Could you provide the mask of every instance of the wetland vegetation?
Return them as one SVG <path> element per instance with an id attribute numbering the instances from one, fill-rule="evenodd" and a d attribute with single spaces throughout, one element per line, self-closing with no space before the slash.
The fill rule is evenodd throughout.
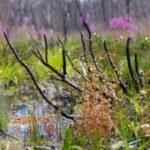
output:
<path id="1" fill-rule="evenodd" d="M 142 28 L 139 27 L 129 14 L 112 18 L 107 25 L 107 29 L 102 32 L 96 32 L 95 26 L 90 20 L 90 14 L 83 15 L 80 5 L 77 1 L 81 31 L 70 34 L 64 33 L 57 33 L 60 36 L 45 34 L 40 33 L 30 22 L 28 17 L 23 17 L 23 24 L 17 31 L 10 32 L 9 28 L 0 22 L 0 103 L 0 150 L 48 150 L 52 149 L 73 150 L 82 150 L 89 149 L 93 150 L 106 149 L 106 150 L 137 149 L 142 150 L 150 148 L 150 66 L 150 33 L 137 30 Z"/>
<path id="2" fill-rule="evenodd" d="M 71 65 L 71 64 L 67 58 L 66 64 L 67 76 L 80 86 L 87 91 L 77 91 L 63 83 L 59 81 L 54 81 L 54 72 L 44 67 L 40 61 L 36 59 L 31 50 L 34 44 L 33 40 L 31 46 L 25 53 L 25 46 L 22 51 L 21 49 L 25 42 L 17 44 L 13 41 L 13 47 L 18 50 L 20 56 L 30 67 L 36 78 L 41 89 L 52 102 L 60 107 L 67 114 L 76 114 L 80 116 L 74 117 L 75 121 L 71 121 L 61 115 L 60 111 L 54 109 L 46 103 L 36 89 L 26 70 L 18 62 L 8 46 L 6 48 L 6 57 L 1 58 L 1 100 L 2 98 L 0 124 L 2 129 L 22 141 L 19 145 L 17 140 L 15 143 L 13 138 L 11 143 L 9 139 L 7 142 L 2 140 L 1 147 L 5 147 L 14 143 L 14 146 L 27 147 L 46 148 L 50 147 L 56 149 L 56 148 L 69 149 L 87 149 L 88 147 L 92 149 L 103 149 L 107 148 L 114 149 L 127 149 L 141 147 L 146 147 L 149 142 L 149 76 L 149 37 L 145 35 L 138 35 L 130 42 L 130 53 L 131 63 L 133 67 L 133 72 L 136 73 L 135 59 L 134 53 L 138 55 L 139 72 L 142 78 L 142 86 L 138 80 L 138 76 L 136 74 L 136 80 L 138 83 L 138 90 L 137 86 L 130 75 L 126 53 L 126 44 L 127 36 L 125 35 L 121 38 L 115 39 L 109 35 L 103 36 L 94 32 L 92 40 L 92 50 L 93 49 L 97 60 L 97 64 L 102 70 L 102 72 L 96 73 L 97 71 L 91 58 L 91 53 L 87 52 L 88 66 L 85 62 L 84 52 L 80 38 L 76 37 L 70 37 L 65 45 L 65 49 L 67 49 L 72 61 L 75 65 L 83 74 L 83 78 Z M 52 47 L 48 43 L 48 53 L 49 63 L 63 74 L 63 67 L 64 61 L 62 55 L 62 48 L 56 44 L 57 45 Z M 39 42 L 41 46 L 40 52 L 44 58 L 44 44 Z M 104 46 L 104 40 L 107 42 L 107 46 L 111 55 L 106 52 Z M 125 93 L 123 90 L 120 82 L 121 80 L 128 90 Z M 88 35 L 85 39 L 87 51 L 89 42 Z M 112 68 L 109 58 L 110 58 L 116 68 Z M 110 94 L 108 98 L 104 93 Z M 3 56 L 3 46 L 1 51 Z M 71 51 L 69 45 L 71 45 L 72 50 Z M 90 72 L 87 71 L 90 67 Z"/>

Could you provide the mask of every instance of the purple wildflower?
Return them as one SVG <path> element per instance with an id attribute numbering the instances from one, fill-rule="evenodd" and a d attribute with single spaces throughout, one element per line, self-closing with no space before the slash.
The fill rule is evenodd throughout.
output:
<path id="1" fill-rule="evenodd" d="M 82 26 L 83 22 L 83 17 L 80 17 L 80 23 Z"/>
<path id="2" fill-rule="evenodd" d="M 94 29 L 95 28 L 93 23 L 91 23 L 89 27 L 92 32 Z"/>
<path id="3" fill-rule="evenodd" d="M 132 17 L 131 17 L 127 14 L 123 17 L 116 18 L 115 16 L 112 20 L 110 20 L 109 24 L 109 28 L 112 29 L 121 28 L 122 30 L 126 30 L 128 32 L 136 28 L 134 24 L 133 23 Z"/>
<path id="4" fill-rule="evenodd" d="M 91 14 L 87 13 L 86 17 L 86 21 L 85 19 L 86 23 L 88 23 L 90 18 L 90 15 Z"/>
<path id="5" fill-rule="evenodd" d="M 24 24 L 27 25 L 29 22 L 29 17 L 26 16 L 22 19 L 24 20 Z"/>
<path id="6" fill-rule="evenodd" d="M 37 33 L 34 25 L 31 25 L 31 30 L 33 35 L 35 35 Z"/>

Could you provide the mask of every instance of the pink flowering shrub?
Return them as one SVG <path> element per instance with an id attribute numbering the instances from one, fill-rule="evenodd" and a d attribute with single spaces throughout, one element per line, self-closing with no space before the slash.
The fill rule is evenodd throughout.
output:
<path id="1" fill-rule="evenodd" d="M 132 17 L 130 17 L 127 13 L 126 15 L 122 17 L 117 17 L 119 18 L 115 17 L 111 20 L 110 20 L 109 24 L 109 28 L 112 29 L 118 29 L 119 28 L 128 32 L 132 31 L 132 30 L 136 29 L 136 26 L 134 25 Z"/>
<path id="2" fill-rule="evenodd" d="M 86 15 L 85 21 L 88 25 L 89 23 L 89 27 L 92 32 L 95 28 L 94 23 L 90 23 L 90 14 L 88 12 Z M 83 19 L 84 18 L 80 17 L 80 23 L 83 24 Z"/>
<path id="3" fill-rule="evenodd" d="M 37 34 L 37 32 L 34 25 L 29 25 L 29 23 L 30 19 L 28 17 L 24 17 L 23 20 L 22 28 L 25 33 L 26 38 L 29 39 Z"/>
<path id="4" fill-rule="evenodd" d="M 21 35 L 25 36 L 24 37 L 24 38 L 29 39 L 32 37 L 32 38 L 37 36 L 37 32 L 36 27 L 32 24 L 29 23 L 30 20 L 29 17 L 24 17 L 23 19 L 23 23 L 19 29 L 17 26 L 17 32 L 14 26 L 13 28 L 10 27 L 6 24 L 0 20 L 0 38 L 1 38 L 5 37 L 3 35 L 3 33 L 11 30 L 11 32 L 9 34 L 10 37 L 15 38 L 13 37 L 17 37 Z"/>
<path id="5" fill-rule="evenodd" d="M 28 17 L 24 17 L 23 20 L 24 20 L 24 24 L 27 25 L 29 22 L 29 18 Z"/>
<path id="6" fill-rule="evenodd" d="M 23 22 L 21 26 L 19 27 L 15 27 L 17 28 L 17 32 L 14 26 L 14 29 L 13 27 L 9 35 L 10 37 L 15 38 L 20 37 L 18 36 L 22 35 L 22 37 L 26 39 L 30 39 L 37 36 L 37 33 L 36 28 L 33 24 L 29 24 L 30 19 L 28 18 L 30 17 L 24 17 L 23 20 Z M 4 37 L 3 36 L 3 32 L 7 32 L 7 31 L 9 28 L 9 26 L 7 25 L 4 26 L 4 24 L 3 26 L 0 20 L 0 36 Z"/>

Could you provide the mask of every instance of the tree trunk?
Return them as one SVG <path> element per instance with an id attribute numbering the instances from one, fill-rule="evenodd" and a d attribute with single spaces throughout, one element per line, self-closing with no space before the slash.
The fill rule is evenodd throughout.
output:
<path id="1" fill-rule="evenodd" d="M 131 0 L 126 0 L 126 13 L 129 14 L 130 14 L 130 4 Z"/>
<path id="2" fill-rule="evenodd" d="M 106 20 L 106 15 L 105 4 L 105 0 L 101 0 L 102 8 L 103 15 L 103 19 L 104 23 L 108 22 Z"/>

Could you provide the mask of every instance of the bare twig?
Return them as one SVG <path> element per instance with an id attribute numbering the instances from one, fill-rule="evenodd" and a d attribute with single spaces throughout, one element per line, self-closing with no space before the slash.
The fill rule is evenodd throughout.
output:
<path id="1" fill-rule="evenodd" d="M 76 68 L 73 62 L 68 54 L 64 45 L 58 36 L 58 39 L 62 47 L 64 52 L 69 60 L 71 64 L 73 69 L 84 79 L 89 82 L 89 80 Z"/>
<path id="2" fill-rule="evenodd" d="M 4 135 L 5 136 L 15 139 L 15 140 L 19 140 L 19 139 L 11 135 L 10 135 L 1 129 L 0 128 L 0 133 Z"/>
<path id="3" fill-rule="evenodd" d="M 133 80 L 135 81 L 136 80 L 134 76 L 131 64 L 130 55 L 129 51 L 130 37 L 127 39 L 126 50 L 127 60 L 130 74 Z"/>
<path id="4" fill-rule="evenodd" d="M 66 78 L 63 77 L 65 76 L 60 73 L 50 65 L 43 60 L 44 59 L 39 59 L 39 57 L 37 57 L 37 53 L 35 56 L 40 60 L 43 65 L 47 67 L 55 73 L 61 78 L 60 80 L 69 85 L 75 89 L 80 92 L 84 92 L 88 94 L 90 94 L 90 92 L 86 90 L 85 90 L 74 83 L 70 81 Z"/>
<path id="5" fill-rule="evenodd" d="M 66 59 L 65 50 L 63 48 L 62 52 L 63 60 L 63 71 L 64 79 L 67 73 L 66 68 Z"/>
<path id="6" fill-rule="evenodd" d="M 84 37 L 83 33 L 81 31 L 80 36 L 81 34 L 81 39 L 84 52 L 84 58 L 86 65 L 88 64 L 87 57 L 87 52 L 85 44 Z"/>
<path id="7" fill-rule="evenodd" d="M 77 9 L 79 10 L 80 16 L 81 18 L 82 16 L 83 23 L 83 27 L 87 30 L 89 38 L 89 48 L 90 54 L 93 60 L 93 62 L 95 66 L 95 68 L 99 71 L 97 72 L 102 72 L 100 73 L 104 72 L 98 67 L 96 58 L 95 57 L 92 46 L 92 34 L 90 29 L 89 26 L 85 20 L 85 19 L 81 10 L 80 5 L 78 0 L 74 1 L 76 2 Z"/>
<path id="8" fill-rule="evenodd" d="M 137 58 L 137 54 L 135 52 L 135 67 L 137 75 L 138 76 L 141 87 L 143 87 L 143 83 L 142 78 L 139 72 L 139 70 Z"/>
<path id="9" fill-rule="evenodd" d="M 120 83 L 120 86 L 123 90 L 125 93 L 127 90 L 127 85 L 125 85 L 125 84 L 121 79 L 119 74 L 116 68 L 113 63 L 110 53 L 108 51 L 107 44 L 106 46 L 106 41 L 104 41 L 104 47 L 108 57 L 110 63 L 113 69 L 114 70 L 117 77 Z"/>
<path id="10" fill-rule="evenodd" d="M 40 53 L 38 49 L 37 49 L 39 56 L 33 51 L 33 54 L 40 60 L 43 65 L 47 67 L 55 73 L 61 78 L 60 80 L 65 83 L 69 85 L 75 89 L 80 92 L 84 92 L 88 94 L 92 94 L 90 92 L 80 87 L 74 83 L 63 77 L 65 76 L 63 75 L 57 71 L 57 70 L 47 63 L 45 63 L 47 62 L 43 60 L 45 59 L 43 59 L 41 54 Z"/>
<path id="11" fill-rule="evenodd" d="M 87 31 L 89 36 L 89 49 L 91 56 L 93 60 L 93 62 L 95 66 L 95 68 L 99 71 L 97 72 L 102 72 L 100 73 L 104 72 L 98 67 L 96 58 L 95 57 L 92 46 L 92 34 L 90 29 L 88 25 L 84 19 L 83 21 L 83 25 Z"/>
<path id="12" fill-rule="evenodd" d="M 71 64 L 73 69 L 84 79 L 89 82 L 90 82 L 80 71 L 76 68 L 73 62 L 68 54 L 66 50 L 65 49 L 65 53 Z"/>
<path id="13" fill-rule="evenodd" d="M 36 49 L 41 60 L 44 61 L 44 60 L 38 48 Z"/>
<path id="14" fill-rule="evenodd" d="M 44 35 L 45 48 L 45 59 L 48 64 L 48 47 L 46 35 Z"/>
<path id="15" fill-rule="evenodd" d="M 63 78 L 65 77 L 54 68 L 50 65 L 47 63 L 46 64 L 46 60 L 45 62 L 41 55 L 38 49 L 37 49 L 39 56 L 37 55 L 35 51 L 32 51 L 35 56 L 41 61 L 41 63 L 47 67 L 59 76 L 59 77 Z"/>
<path id="16" fill-rule="evenodd" d="M 80 32 L 82 44 L 84 52 L 84 56 L 85 62 L 88 68 L 88 73 L 89 75 L 91 71 L 87 60 L 87 52 L 85 44 L 84 35 L 81 33 Z"/>
<path id="17" fill-rule="evenodd" d="M 41 58 L 39 55 L 38 56 L 34 50 L 31 50 L 34 55 L 40 60 L 42 60 L 42 56 Z"/>
<path id="18" fill-rule="evenodd" d="M 63 63 L 63 75 L 65 79 L 66 73 L 67 75 L 66 66 L 66 59 L 65 52 L 65 48 L 61 40 L 60 41 L 60 37 L 58 35 L 58 40 L 61 44 L 63 48 L 62 49 Z"/>
<path id="19" fill-rule="evenodd" d="M 133 70 L 131 64 L 130 55 L 129 48 L 130 40 L 130 36 L 127 40 L 126 49 L 126 53 L 128 65 L 129 71 L 132 78 L 135 83 L 136 88 L 138 91 L 138 83 L 134 75 Z"/>

